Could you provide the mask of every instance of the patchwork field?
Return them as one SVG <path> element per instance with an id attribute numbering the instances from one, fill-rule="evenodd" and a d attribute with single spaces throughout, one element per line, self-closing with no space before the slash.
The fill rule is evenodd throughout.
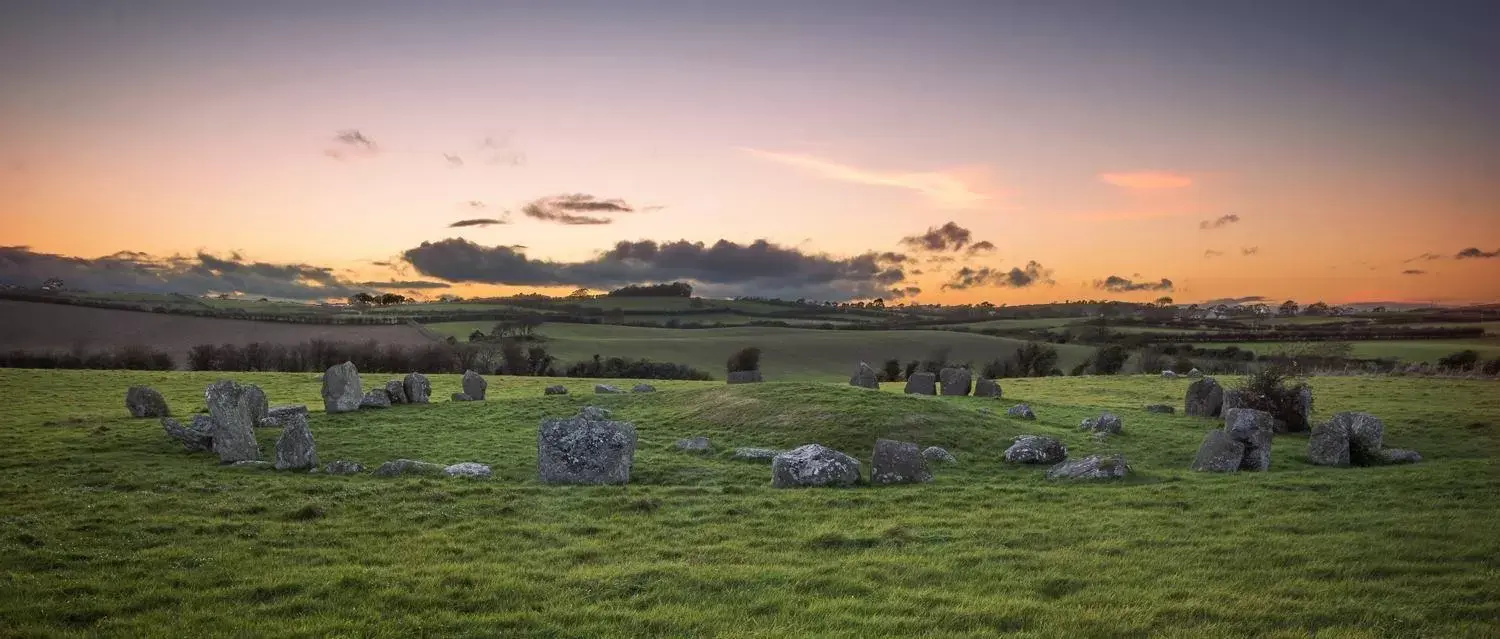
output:
<path id="1" fill-rule="evenodd" d="M 1485 338 L 1450 340 L 1388 340 L 1348 342 L 1352 347 L 1351 355 L 1356 358 L 1391 358 L 1410 363 L 1435 363 L 1442 357 L 1464 350 L 1475 350 L 1484 360 L 1500 356 L 1500 338 L 1484 337 Z M 1268 342 L 1255 342 L 1219 343 L 1195 343 L 1198 347 L 1217 348 L 1233 345 L 1260 355 L 1298 346 L 1290 343 Z"/>
<path id="2" fill-rule="evenodd" d="M 273 403 L 308 402 L 320 457 L 375 463 L 396 458 L 490 463 L 497 475 L 490 481 L 292 474 L 219 467 L 211 455 L 185 453 L 153 421 L 124 418 L 123 391 L 137 382 L 160 388 L 179 415 L 199 409 L 213 374 L 3 370 L 0 385 L 25 394 L 0 416 L 0 577 L 0 636 L 261 636 L 396 635 L 463 636 L 868 636 L 1493 637 L 1500 622 L 1500 472 L 1500 396 L 1494 382 L 1391 378 L 1314 378 L 1316 417 L 1359 408 L 1383 417 L 1389 445 L 1419 449 L 1427 460 L 1417 465 L 1350 469 L 1315 467 L 1301 461 L 1305 436 L 1278 436 L 1269 474 L 1203 475 L 1186 470 L 1210 420 L 1143 412 L 1146 402 L 1181 403 L 1186 381 L 1139 376 L 1005 380 L 1005 400 L 916 397 L 825 383 L 725 384 L 663 381 L 655 394 L 593 396 L 587 380 L 563 380 L 575 395 L 543 398 L 540 387 L 559 380 L 491 377 L 490 399 L 335 415 L 318 412 L 319 381 L 311 374 L 235 374 L 266 389 Z M 865 462 L 878 436 L 944 446 L 959 459 L 924 486 L 771 490 L 767 466 L 729 460 L 732 446 L 788 447 L 815 441 L 847 451 Z M 605 405 L 637 426 L 640 438 L 631 485 L 624 487 L 555 487 L 534 482 L 537 420 L 570 414 L 584 404 Z M 1054 484 L 1039 469 L 1006 464 L 1001 451 L 1023 432 L 1056 436 L 1074 457 L 1100 452 L 1124 453 L 1134 476 L 1113 484 Z M 1098 444 L 1074 428 L 1102 408 L 1124 417 L 1125 433 Z M 670 450 L 675 438 L 711 437 L 719 452 L 702 458 Z M 1040 419 L 1029 423 L 1002 416 L 1013 401 L 1030 401 Z M 434 398 L 459 390 L 457 376 L 434 376 Z M 259 429 L 261 446 L 269 452 L 277 429 Z"/>
<path id="3" fill-rule="evenodd" d="M 769 380 L 847 379 L 861 360 L 877 366 L 889 357 L 907 361 L 927 357 L 937 348 L 950 348 L 952 361 L 981 363 L 996 357 L 1011 357 L 1024 341 L 948 331 L 839 331 L 768 327 L 742 327 L 707 329 L 675 329 L 625 326 L 556 323 L 541 327 L 549 352 L 564 362 L 589 359 L 594 355 L 650 359 L 655 361 L 687 364 L 723 378 L 726 358 L 741 348 L 754 345 L 762 349 L 762 368 Z M 426 326 L 437 333 L 464 339 L 474 330 L 490 331 L 493 322 L 445 322 Z M 1058 345 L 1059 367 L 1065 371 L 1091 356 L 1093 347 Z"/>

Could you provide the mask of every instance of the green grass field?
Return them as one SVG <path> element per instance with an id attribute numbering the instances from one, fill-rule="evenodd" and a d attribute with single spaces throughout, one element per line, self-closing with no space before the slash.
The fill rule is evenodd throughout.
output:
<path id="1" fill-rule="evenodd" d="M 1435 363 L 1442 357 L 1464 350 L 1476 350 L 1484 360 L 1500 356 L 1500 339 L 1486 337 L 1474 339 L 1444 340 L 1378 340 L 1349 342 L 1352 348 L 1352 356 L 1358 358 L 1392 358 L 1409 363 Z M 1279 349 L 1296 348 L 1299 344 L 1279 342 L 1257 342 L 1196 343 L 1198 347 L 1221 348 L 1231 345 L 1259 354 L 1275 352 Z"/>
<path id="2" fill-rule="evenodd" d="M 1051 318 L 998 319 L 958 323 L 954 325 L 969 327 L 974 330 L 989 329 L 1014 330 L 1047 329 L 1055 329 L 1083 321 L 1079 318 L 1065 317 L 1054 317 Z"/>
<path id="3" fill-rule="evenodd" d="M 595 354 L 689 364 L 722 379 L 728 355 L 748 345 L 762 348 L 762 368 L 769 380 L 847 379 L 861 360 L 876 366 L 888 358 L 900 358 L 903 362 L 928 356 L 934 348 L 950 347 L 952 361 L 972 361 L 978 364 L 996 357 L 1010 357 L 1024 341 L 948 331 L 843 331 L 766 327 L 743 327 L 708 329 L 681 329 L 559 323 L 542 325 L 539 332 L 546 336 L 549 352 L 565 363 L 591 358 Z M 446 322 L 426 325 L 435 332 L 465 340 L 473 330 L 489 331 L 493 323 L 477 322 Z M 1066 371 L 1090 356 L 1094 349 L 1086 346 L 1058 345 L 1061 369 Z"/>
<path id="4" fill-rule="evenodd" d="M 1271 473 L 1208 476 L 1185 470 L 1211 420 L 1144 413 L 1145 402 L 1180 403 L 1186 381 L 1139 376 L 1007 380 L 1004 400 L 913 397 L 828 383 L 661 383 L 655 395 L 542 397 L 540 387 L 558 380 L 491 377 L 490 400 L 309 417 L 321 458 L 377 463 L 394 458 L 491 463 L 494 480 L 343 477 L 229 469 L 167 441 L 155 421 L 123 418 L 124 387 L 143 382 L 160 388 L 179 414 L 198 409 L 211 374 L 5 370 L 0 384 L 26 393 L 0 416 L 0 579 L 0 636 L 864 636 L 1489 637 L 1500 627 L 1500 473 L 1500 396 L 1492 382 L 1365 378 L 1315 378 L 1317 415 L 1362 408 L 1385 418 L 1388 445 L 1417 448 L 1428 460 L 1413 466 L 1348 469 L 1313 467 L 1300 460 L 1305 437 L 1277 437 Z M 924 486 L 774 490 L 767 466 L 673 452 L 672 440 L 706 434 L 720 448 L 825 443 L 868 461 L 875 437 L 946 446 L 961 460 Z M 537 420 L 567 414 L 588 403 L 606 405 L 640 430 L 631 486 L 558 488 L 533 481 Z M 1112 484 L 1051 484 L 1038 468 L 1009 466 L 1001 457 L 1012 436 L 1024 433 L 1056 435 L 1074 456 L 1121 451 L 1133 465 L 1133 478 Z M 319 384 L 311 374 L 237 374 L 264 387 L 272 401 L 318 403 Z M 1120 413 L 1126 433 L 1097 444 L 1073 428 L 1101 408 Z M 1040 419 L 1028 424 L 1001 415 L 1019 399 L 1032 403 Z M 458 390 L 456 376 L 436 376 L 434 398 Z M 268 452 L 277 431 L 260 428 L 257 435 Z M 388 376 L 366 375 L 367 388 Z"/>

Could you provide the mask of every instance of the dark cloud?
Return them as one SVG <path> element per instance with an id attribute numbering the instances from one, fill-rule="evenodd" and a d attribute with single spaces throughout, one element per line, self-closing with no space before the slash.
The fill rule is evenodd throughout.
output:
<path id="1" fill-rule="evenodd" d="M 451 288 L 450 284 L 442 282 L 437 282 L 417 280 L 394 280 L 385 282 L 377 281 L 358 282 L 357 286 L 375 289 L 391 289 L 414 290 L 441 289 Z"/>
<path id="2" fill-rule="evenodd" d="M 454 154 L 443 153 L 443 156 L 447 165 L 453 168 L 458 168 L 464 166 L 465 163 L 462 157 Z"/>
<path id="3" fill-rule="evenodd" d="M 1248 256 L 1246 257 L 1257 255 L 1259 251 L 1259 246 L 1252 246 L 1250 247 L 1245 247 L 1241 249 L 1242 256 Z"/>
<path id="4" fill-rule="evenodd" d="M 1500 255 L 1500 249 L 1493 251 L 1487 252 L 1475 247 L 1470 247 L 1460 251 L 1455 255 L 1455 259 L 1483 259 L 1494 258 Z"/>
<path id="5" fill-rule="evenodd" d="M 1241 218 L 1236 214 L 1228 214 L 1219 217 L 1213 220 L 1207 220 L 1200 222 L 1199 226 L 1201 230 L 1212 230 L 1219 229 L 1232 224 L 1239 222 Z"/>
<path id="6" fill-rule="evenodd" d="M 1044 267 L 1035 261 L 1031 261 L 1023 268 L 1013 268 L 1008 271 L 986 267 L 977 268 L 965 266 L 955 272 L 947 283 L 943 284 L 942 289 L 960 290 L 979 287 L 1024 288 L 1038 283 L 1049 284 L 1053 283 L 1051 270 Z"/>
<path id="7" fill-rule="evenodd" d="M 1211 249 L 1204 251 L 1204 258 L 1212 258 L 1224 256 L 1224 252 Z"/>
<path id="8" fill-rule="evenodd" d="M 916 251 L 957 251 L 963 248 L 971 242 L 972 236 L 971 231 L 959 226 L 951 220 L 940 227 L 931 227 L 923 234 L 903 238 L 900 243 Z"/>
<path id="9" fill-rule="evenodd" d="M 1268 301 L 1269 298 L 1262 296 L 1243 296 L 1245 297 L 1227 298 L 1218 298 L 1209 300 L 1202 303 L 1202 306 L 1216 306 L 1220 304 L 1231 305 L 1235 305 Z"/>
<path id="10" fill-rule="evenodd" d="M 912 269 L 910 272 L 911 275 L 920 276 L 926 273 L 921 269 Z"/>
<path id="11" fill-rule="evenodd" d="M 902 268 L 884 259 L 888 256 L 873 251 L 846 259 L 809 253 L 759 240 L 744 245 L 724 240 L 709 245 L 699 242 L 622 241 L 592 259 L 578 262 L 563 262 L 530 259 L 518 249 L 504 246 L 484 246 L 462 239 L 452 238 L 436 242 L 425 242 L 402 255 L 420 274 L 449 281 L 526 286 L 563 286 L 602 289 L 626 285 L 686 280 L 694 283 L 704 295 L 767 295 L 832 299 L 870 298 L 880 295 L 906 278 Z"/>
<path id="12" fill-rule="evenodd" d="M 334 145 L 330 148 L 325 150 L 325 154 L 336 159 L 343 159 L 348 157 L 365 156 L 373 156 L 379 152 L 379 147 L 373 140 L 357 129 L 348 129 L 337 132 L 333 138 Z"/>
<path id="13" fill-rule="evenodd" d="M 508 224 L 505 220 L 493 218 L 477 218 L 469 219 L 459 220 L 449 224 L 448 228 L 475 227 L 485 227 L 495 225 Z"/>
<path id="14" fill-rule="evenodd" d="M 967 252 L 970 255 L 974 255 L 983 252 L 994 252 L 997 248 L 991 241 L 984 240 L 974 243 L 968 247 Z"/>
<path id="15" fill-rule="evenodd" d="M 202 252 L 192 256 L 155 257 L 141 252 L 127 251 L 92 259 L 35 252 L 25 247 L 0 247 L 0 283 L 33 288 L 48 278 L 61 278 L 68 288 L 99 292 L 175 293 L 189 295 L 240 293 L 248 296 L 306 300 L 346 297 L 369 287 L 342 278 L 330 268 L 303 264 L 281 264 L 251 261 L 238 254 L 222 257 Z"/>
<path id="16" fill-rule="evenodd" d="M 1096 280 L 1093 284 L 1095 288 L 1112 292 L 1159 291 L 1169 292 L 1174 290 L 1174 286 L 1171 280 L 1163 278 L 1158 282 L 1138 282 L 1122 277 L 1112 275 L 1103 280 Z"/>
<path id="17" fill-rule="evenodd" d="M 1409 269 L 1402 271 L 1402 275 L 1414 275 L 1412 276 L 1421 275 L 1426 275 L 1427 271 L 1419 269 Z"/>
<path id="18" fill-rule="evenodd" d="M 541 198 L 528 203 L 522 207 L 523 214 L 534 219 L 568 225 L 600 225 L 611 224 L 614 220 L 607 216 L 622 213 L 634 212 L 633 208 L 620 199 L 601 199 L 585 194 L 565 194 Z"/>
<path id="19" fill-rule="evenodd" d="M 903 299 L 919 295 L 922 291 L 921 287 L 911 286 L 895 288 L 888 291 L 885 297 L 896 299 Z"/>

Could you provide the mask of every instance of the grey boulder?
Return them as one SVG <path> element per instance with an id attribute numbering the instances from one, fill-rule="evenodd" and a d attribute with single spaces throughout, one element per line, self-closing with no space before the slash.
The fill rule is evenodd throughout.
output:
<path id="1" fill-rule="evenodd" d="M 228 463 L 259 459 L 259 450 L 253 430 L 257 413 L 256 396 L 248 388 L 230 380 L 221 380 L 209 386 L 204 393 L 213 426 L 213 451 L 219 455 L 221 463 Z"/>
<path id="2" fill-rule="evenodd" d="M 359 373 L 353 363 L 348 361 L 329 368 L 324 374 L 321 395 L 324 402 L 325 412 L 330 413 L 352 412 L 359 409 L 363 398 Z"/>
<path id="3" fill-rule="evenodd" d="M 674 448 L 681 451 L 696 453 L 707 453 L 712 449 L 710 439 L 700 436 L 690 438 L 677 440 L 674 444 Z"/>
<path id="4" fill-rule="evenodd" d="M 168 436 L 181 442 L 185 450 L 192 452 L 206 452 L 212 450 L 212 419 L 205 415 L 194 415 L 190 426 L 184 426 L 174 419 L 169 417 L 161 417 L 161 424 L 164 431 Z"/>
<path id="5" fill-rule="evenodd" d="M 1053 438 L 1035 435 L 1023 435 L 1015 438 L 1013 444 L 1004 451 L 1004 457 L 1006 461 L 1014 463 L 1035 464 L 1055 464 L 1067 459 L 1067 449 L 1062 443 Z"/>
<path id="6" fill-rule="evenodd" d="M 362 398 L 360 404 L 360 408 L 367 408 L 378 409 L 389 408 L 392 404 L 389 394 L 382 388 L 369 390 Z"/>
<path id="7" fill-rule="evenodd" d="M 1342 412 L 1334 415 L 1329 421 L 1314 428 L 1309 439 L 1307 456 L 1309 462 L 1317 465 L 1340 466 L 1352 465 L 1365 466 L 1386 463 L 1382 449 L 1383 443 L 1383 423 L 1371 414 L 1360 412 Z"/>
<path id="8" fill-rule="evenodd" d="M 1342 426 L 1330 422 L 1314 427 L 1309 437 L 1307 451 L 1307 460 L 1314 465 L 1345 467 L 1351 465 L 1349 440 L 1347 432 Z"/>
<path id="9" fill-rule="evenodd" d="M 1203 377 L 1203 373 L 1197 368 L 1192 368 L 1187 374 L 1188 377 L 1193 378 L 1199 378 Z"/>
<path id="10" fill-rule="evenodd" d="M 385 383 L 384 389 L 392 405 L 397 405 L 408 403 L 408 399 L 405 389 L 404 383 L 400 380 L 390 380 Z"/>
<path id="11" fill-rule="evenodd" d="M 914 443 L 902 442 L 884 439 L 876 439 L 872 456 L 871 482 L 877 484 L 924 483 L 932 480 L 932 475 L 927 466 L 925 458 L 921 455 L 920 448 Z"/>
<path id="12" fill-rule="evenodd" d="M 586 406 L 578 410 L 577 415 L 592 420 L 608 420 L 612 414 L 609 410 L 601 407 L 593 406 Z"/>
<path id="13" fill-rule="evenodd" d="M 940 370 L 941 394 L 945 396 L 966 396 L 970 394 L 972 377 L 971 373 L 967 368 L 955 367 L 947 367 Z"/>
<path id="14" fill-rule="evenodd" d="M 544 395 L 564 395 L 568 394 L 568 390 L 565 386 L 559 385 L 547 386 L 544 390 Z"/>
<path id="15" fill-rule="evenodd" d="M 304 419 L 308 413 L 308 408 L 304 405 L 282 405 L 269 408 L 266 415 L 258 425 L 262 427 L 284 427 L 294 415 L 301 415 Z"/>
<path id="16" fill-rule="evenodd" d="M 1160 373 L 1162 378 L 1174 379 L 1178 377 L 1177 373 L 1171 370 L 1164 370 Z"/>
<path id="17" fill-rule="evenodd" d="M 595 394 L 616 394 L 625 392 L 622 389 L 616 386 L 605 384 L 596 384 L 594 387 Z"/>
<path id="18" fill-rule="evenodd" d="M 410 373 L 405 376 L 402 383 L 407 398 L 407 402 L 413 404 L 426 404 L 430 402 L 431 387 L 430 382 L 426 376 L 420 373 Z"/>
<path id="19" fill-rule="evenodd" d="M 1035 420 L 1036 416 L 1028 404 L 1022 403 L 1014 406 L 1007 410 L 1007 416 L 1029 420 Z"/>
<path id="20" fill-rule="evenodd" d="M 280 470 L 307 470 L 316 468 L 318 462 L 315 444 L 308 427 L 305 413 L 298 414 L 294 413 L 283 422 L 282 431 L 275 444 L 275 469 Z"/>
<path id="21" fill-rule="evenodd" d="M 441 475 L 446 467 L 439 464 L 407 459 L 398 459 L 382 463 L 372 474 L 379 477 L 392 477 L 404 475 L 431 476 Z"/>
<path id="22" fill-rule="evenodd" d="M 952 464 L 957 462 L 956 458 L 948 451 L 942 447 L 932 446 L 921 451 L 922 457 L 932 463 Z"/>
<path id="23" fill-rule="evenodd" d="M 864 362 L 860 362 L 849 382 L 851 386 L 873 389 L 879 389 L 879 375 L 877 371 Z"/>
<path id="24" fill-rule="evenodd" d="M 1185 399 L 1185 413 L 1190 416 L 1207 417 L 1216 417 L 1221 414 L 1224 396 L 1223 387 L 1212 377 L 1204 377 L 1193 382 L 1187 387 Z"/>
<path id="25" fill-rule="evenodd" d="M 860 481 L 860 463 L 851 456 L 818 444 L 809 444 L 774 456 L 772 463 L 772 488 L 852 486 Z"/>
<path id="26" fill-rule="evenodd" d="M 1251 397 L 1250 393 L 1246 391 L 1237 389 L 1227 389 L 1222 392 L 1221 415 L 1232 409 L 1243 408 L 1247 408 L 1252 406 Z"/>
<path id="27" fill-rule="evenodd" d="M 362 464 L 354 461 L 342 460 L 337 460 L 327 463 L 324 467 L 324 472 L 333 475 L 348 475 L 357 474 L 363 472 L 365 468 Z"/>
<path id="28" fill-rule="evenodd" d="M 454 402 L 465 402 L 474 401 L 473 398 L 466 393 L 461 392 L 457 392 L 452 394 L 450 399 Z"/>
<path id="29" fill-rule="evenodd" d="M 1122 431 L 1122 419 L 1111 413 L 1105 412 L 1094 418 L 1087 418 L 1080 423 L 1079 430 L 1095 432 L 1104 432 L 1112 434 L 1120 434 Z"/>
<path id="30" fill-rule="evenodd" d="M 481 401 L 486 398 L 487 386 L 487 381 L 478 373 L 472 370 L 466 370 L 462 377 L 462 385 L 463 393 L 467 395 L 474 401 Z"/>
<path id="31" fill-rule="evenodd" d="M 1095 455 L 1076 460 L 1065 461 L 1050 468 L 1045 475 L 1048 480 L 1107 480 L 1124 478 L 1129 472 L 1129 467 L 1123 455 Z"/>
<path id="32" fill-rule="evenodd" d="M 1236 408 L 1229 411 L 1226 416 L 1226 422 L 1223 429 L 1226 434 L 1244 447 L 1239 470 L 1262 472 L 1269 470 L 1271 460 L 1272 440 L 1275 429 L 1275 419 L 1267 412 L 1246 408 Z"/>
<path id="33" fill-rule="evenodd" d="M 596 419 L 580 414 L 569 418 L 543 420 L 539 427 L 537 441 L 537 462 L 539 481 L 550 484 L 626 484 L 629 480 L 637 438 L 634 424 L 625 422 Z"/>
<path id="34" fill-rule="evenodd" d="M 1402 464 L 1417 463 L 1423 460 L 1421 456 L 1416 450 L 1398 449 L 1382 449 L 1379 456 L 1382 463 L 1387 464 Z"/>
<path id="35" fill-rule="evenodd" d="M 162 395 L 154 389 L 143 386 L 130 386 L 127 391 L 125 398 L 125 404 L 131 416 L 135 418 L 158 417 L 167 417 L 169 413 L 168 407 Z"/>
<path id="36" fill-rule="evenodd" d="M 999 384 L 994 379 L 979 378 L 975 383 L 973 393 L 974 397 L 991 397 L 998 398 L 1002 397 L 1002 390 Z"/>
<path id="37" fill-rule="evenodd" d="M 1245 446 L 1221 429 L 1214 429 L 1207 433 L 1196 455 L 1191 467 L 1192 470 L 1202 472 L 1238 472 L 1244 457 Z"/>
<path id="38" fill-rule="evenodd" d="M 493 475 L 490 466 L 475 462 L 464 462 L 447 466 L 442 471 L 443 475 L 449 477 L 456 477 L 478 479 L 488 479 Z"/>
<path id="39" fill-rule="evenodd" d="M 930 372 L 915 372 L 908 376 L 905 384 L 904 391 L 907 394 L 935 395 L 937 391 L 936 386 L 936 375 Z"/>

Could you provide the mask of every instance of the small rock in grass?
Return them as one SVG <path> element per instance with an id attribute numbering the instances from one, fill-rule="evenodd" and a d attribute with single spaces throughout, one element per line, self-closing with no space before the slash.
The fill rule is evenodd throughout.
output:
<path id="1" fill-rule="evenodd" d="M 438 464 L 414 460 L 398 459 L 383 463 L 372 473 L 378 477 L 393 477 L 403 475 L 435 476 L 443 473 L 445 467 Z"/>
<path id="2" fill-rule="evenodd" d="M 342 460 L 337 460 L 327 463 L 324 467 L 324 472 L 328 474 L 337 475 L 349 475 L 361 473 L 365 470 L 364 466 L 356 461 Z"/>
<path id="3" fill-rule="evenodd" d="M 620 388 L 614 385 L 602 384 L 597 384 L 593 387 L 596 394 L 616 394 L 625 392 Z"/>
<path id="4" fill-rule="evenodd" d="M 451 401 L 456 402 L 465 402 L 474 401 L 472 397 L 465 393 L 461 392 L 456 392 L 451 395 Z"/>
<path id="5" fill-rule="evenodd" d="M 1098 432 L 1108 432 L 1114 434 L 1119 434 L 1122 430 L 1122 420 L 1117 416 L 1107 412 L 1095 418 L 1086 418 L 1080 423 L 1079 430 Z"/>
<path id="6" fill-rule="evenodd" d="M 697 453 L 708 453 L 711 449 L 710 439 L 700 436 L 690 438 L 677 440 L 674 444 L 674 448 L 681 451 Z"/>
<path id="7" fill-rule="evenodd" d="M 1023 419 L 1032 420 L 1037 418 L 1029 405 L 1022 403 L 1014 406 L 1007 410 L 1007 416 Z"/>
<path id="8" fill-rule="evenodd" d="M 274 468 L 273 463 L 260 460 L 242 460 L 230 463 L 227 467 L 234 468 L 252 470 L 268 470 Z"/>
<path id="9" fill-rule="evenodd" d="M 922 450 L 921 455 L 930 462 L 949 464 L 957 462 L 956 458 L 948 451 L 942 447 L 932 446 Z"/>
<path id="10" fill-rule="evenodd" d="M 578 410 L 577 415 L 586 419 L 595 420 L 608 420 L 612 415 L 611 411 L 602 407 L 592 406 L 586 406 Z"/>
<path id="11" fill-rule="evenodd" d="M 1035 435 L 1022 435 L 1014 439 L 1014 443 L 1003 453 L 1007 462 L 1033 464 L 1056 464 L 1067 458 L 1067 448 L 1055 438 Z"/>
<path id="12" fill-rule="evenodd" d="M 169 413 L 168 407 L 162 395 L 154 389 L 143 386 L 130 386 L 127 391 L 125 399 L 126 406 L 131 416 L 135 418 L 158 417 L 167 417 Z"/>
<path id="13" fill-rule="evenodd" d="M 464 462 L 446 466 L 442 472 L 444 476 L 451 477 L 456 477 L 480 479 L 488 479 L 493 475 L 490 466 L 474 462 Z"/>
<path id="14" fill-rule="evenodd" d="M 737 371 L 728 373 L 726 381 L 729 384 L 760 383 L 764 380 L 760 370 L 751 370 L 749 371 Z"/>
<path id="15" fill-rule="evenodd" d="M 1381 461 L 1386 464 L 1404 464 L 1417 463 L 1423 461 L 1421 456 L 1416 450 L 1400 449 L 1388 449 L 1381 450 L 1380 455 Z"/>
<path id="16" fill-rule="evenodd" d="M 564 395 L 568 394 L 568 390 L 565 386 L 559 385 L 552 385 L 544 388 L 544 395 Z"/>
<path id="17" fill-rule="evenodd" d="M 1117 455 L 1095 455 L 1076 460 L 1065 461 L 1054 466 L 1047 471 L 1046 478 L 1050 480 L 1103 480 L 1124 478 L 1129 472 L 1129 467 L 1124 457 Z"/>

